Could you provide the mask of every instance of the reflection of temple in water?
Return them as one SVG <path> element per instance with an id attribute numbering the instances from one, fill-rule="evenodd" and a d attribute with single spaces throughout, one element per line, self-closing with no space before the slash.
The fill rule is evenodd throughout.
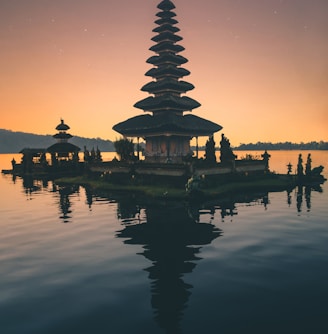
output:
<path id="1" fill-rule="evenodd" d="M 305 200 L 306 210 L 307 212 L 311 211 L 311 195 L 312 191 L 321 192 L 323 191 L 321 185 L 319 184 L 314 184 L 312 185 L 305 185 L 307 186 L 300 185 L 295 188 L 296 205 L 297 211 L 298 213 L 302 212 L 303 210 L 304 198 Z M 289 206 L 292 204 L 291 193 L 292 192 L 288 192 L 287 195 L 287 202 Z"/>
<path id="2" fill-rule="evenodd" d="M 21 179 L 23 180 L 23 185 L 24 191 L 26 195 L 33 195 L 31 194 L 37 192 L 41 191 L 42 188 L 46 188 L 48 184 L 46 180 L 37 180 L 35 179 L 31 176 L 25 176 Z"/>
<path id="3" fill-rule="evenodd" d="M 22 177 L 22 184 L 25 194 L 31 197 L 35 193 L 39 193 L 45 190 L 48 190 L 51 186 L 51 193 L 59 193 L 59 201 L 58 206 L 59 204 L 60 215 L 59 217 L 63 223 L 69 223 L 72 217 L 71 214 L 72 212 L 71 207 L 70 196 L 75 193 L 79 192 L 79 186 L 77 185 L 58 186 L 54 182 L 47 179 L 35 179 L 30 175 Z M 89 192 L 89 196 L 93 197 Z"/>
<path id="4" fill-rule="evenodd" d="M 75 193 L 78 192 L 79 188 L 78 186 L 67 186 L 63 187 L 58 187 L 58 191 L 60 196 L 59 205 L 59 207 L 61 212 L 61 216 L 59 217 L 62 221 L 64 223 L 68 223 L 70 222 L 72 218 L 71 214 L 72 212 L 71 207 L 70 196 Z"/>
<path id="5" fill-rule="evenodd" d="M 200 259 L 199 255 L 202 246 L 209 244 L 216 238 L 221 235 L 221 231 L 213 225 L 208 223 L 201 223 L 197 221 L 199 217 L 197 209 L 192 213 L 186 207 L 178 206 L 173 207 L 152 205 L 146 208 L 146 218 L 147 222 L 131 225 L 125 225 L 125 228 L 117 234 L 118 237 L 127 239 L 123 243 L 142 245 L 144 249 L 142 255 L 152 262 L 151 266 L 145 270 L 149 273 L 149 277 L 151 281 L 151 303 L 154 310 L 156 320 L 160 327 L 166 330 L 167 333 L 180 333 L 180 323 L 190 295 L 192 287 L 183 280 L 184 275 L 192 272 L 196 265 L 194 262 Z"/>

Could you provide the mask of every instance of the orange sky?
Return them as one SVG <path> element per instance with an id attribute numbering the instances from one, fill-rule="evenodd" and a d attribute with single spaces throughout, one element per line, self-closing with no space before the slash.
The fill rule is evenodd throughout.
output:
<path id="1" fill-rule="evenodd" d="M 222 132 L 229 138 L 232 145 L 261 141 L 290 141 L 294 142 L 328 140 L 328 0 L 173 0 L 182 39 L 179 43 L 187 49 L 180 54 L 190 61 L 182 66 L 191 71 L 191 75 L 183 79 L 195 85 L 195 89 L 186 94 L 202 103 L 201 107 L 192 111 L 197 115 L 213 121 L 223 126 Z M 115 140 L 120 135 L 112 130 L 112 125 L 144 112 L 134 108 L 132 104 L 148 96 L 139 89 L 151 79 L 143 75 L 151 66 L 145 60 L 154 54 L 148 50 L 154 43 L 150 40 L 154 35 L 156 7 L 161 0 L 55 0 L 0 0 L 0 105 L 1 119 L 0 128 L 42 134 L 53 134 L 61 117 L 71 128 L 71 134 L 75 135 Z M 220 142 L 220 132 L 215 135 L 216 142 Z"/>

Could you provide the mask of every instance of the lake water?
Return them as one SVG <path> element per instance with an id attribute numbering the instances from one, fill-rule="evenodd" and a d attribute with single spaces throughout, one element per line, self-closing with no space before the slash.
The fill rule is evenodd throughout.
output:
<path id="1" fill-rule="evenodd" d="M 0 250 L 0 334 L 105 333 L 121 334 L 132 333 L 186 333 L 249 333 L 274 334 L 328 333 L 328 191 L 327 182 L 319 188 L 296 189 L 290 193 L 286 192 L 246 194 L 216 200 L 201 207 L 191 207 L 183 203 L 143 203 L 129 194 L 118 197 L 108 194 L 94 193 L 82 187 L 60 188 L 51 182 L 29 181 L 7 175 L 0 175 L 0 207 L 1 221 Z M 296 167 L 299 151 L 272 151 L 270 167 L 277 172 L 286 173 L 289 161 Z M 312 166 L 323 165 L 328 178 L 328 151 L 312 151 Z M 9 169 L 13 155 L 2 154 L 0 158 L 0 169 Z M 308 152 L 302 151 L 304 162 Z M 241 156 L 246 152 L 234 152 Z"/>

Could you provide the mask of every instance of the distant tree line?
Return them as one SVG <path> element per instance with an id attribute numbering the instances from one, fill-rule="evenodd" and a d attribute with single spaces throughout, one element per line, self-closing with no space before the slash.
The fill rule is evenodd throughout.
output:
<path id="1" fill-rule="evenodd" d="M 311 142 L 306 143 L 300 142 L 302 143 L 282 142 L 277 143 L 265 142 L 261 142 L 245 144 L 241 144 L 238 146 L 234 147 L 235 150 L 328 150 L 328 142 L 321 141 L 319 142 L 313 141 Z"/>
<path id="2" fill-rule="evenodd" d="M 268 142 L 259 142 L 255 143 L 241 144 L 238 146 L 232 146 L 233 151 L 234 150 L 290 150 L 328 150 L 328 142 L 320 141 L 321 142 L 312 141 L 314 142 L 303 143 L 303 142 L 299 143 L 285 142 L 274 143 Z M 199 150 L 205 151 L 206 147 L 204 146 L 199 146 Z M 191 149 L 196 151 L 196 146 L 192 146 Z M 220 151 L 220 146 L 216 147 L 216 151 Z"/>

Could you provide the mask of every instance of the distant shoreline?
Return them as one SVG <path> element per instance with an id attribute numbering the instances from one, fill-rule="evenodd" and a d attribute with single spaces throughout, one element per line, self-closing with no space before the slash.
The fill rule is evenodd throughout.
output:
<path id="1" fill-rule="evenodd" d="M 22 132 L 15 132 L 10 130 L 0 129 L 0 154 L 12 154 L 19 153 L 24 148 L 44 148 L 54 144 L 54 138 L 50 135 L 40 135 Z M 260 141 L 256 143 L 241 144 L 238 146 L 233 147 L 233 150 L 244 151 L 259 151 L 288 150 L 328 150 L 328 142 L 322 141 L 315 141 L 304 143 L 280 142 L 281 143 L 261 142 Z M 86 138 L 73 135 L 71 142 L 80 147 L 82 151 L 85 145 L 90 150 L 98 147 L 101 152 L 115 152 L 113 141 L 99 138 Z M 201 146 L 197 149 L 200 151 L 205 151 L 205 146 Z M 191 146 L 192 150 L 196 151 L 196 146 Z M 219 146 L 215 149 L 219 152 Z"/>

